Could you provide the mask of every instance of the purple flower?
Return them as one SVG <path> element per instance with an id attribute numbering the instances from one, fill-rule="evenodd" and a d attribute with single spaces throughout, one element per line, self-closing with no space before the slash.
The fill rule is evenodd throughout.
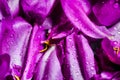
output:
<path id="1" fill-rule="evenodd" d="M 119 15 L 120 11 L 119 0 L 0 0 L 0 80 L 114 80 L 119 80 L 120 78 L 119 74 L 120 74 L 119 68 L 120 66 L 120 36 L 119 38 L 120 30 L 119 24 L 120 17 Z"/>
<path id="2" fill-rule="evenodd" d="M 28 44 L 28 42 L 31 30 L 32 29 L 30 24 L 23 20 L 22 18 L 18 17 L 14 19 L 7 19 L 2 21 L 2 25 L 1 26 L 2 30 L 1 34 L 2 32 L 1 42 L 0 53 L 3 54 L 8 54 L 10 57 L 10 70 L 11 68 L 10 74 L 14 75 L 21 76 L 21 72 L 22 68 L 24 65 L 24 63 L 23 63 L 25 59 L 24 59 Z"/>
<path id="3" fill-rule="evenodd" d="M 36 1 L 30 0 L 21 0 L 21 5 L 24 12 L 28 20 L 31 19 L 32 19 L 32 22 L 34 20 L 40 24 L 44 21 L 47 16 L 48 14 L 49 16 L 49 12 L 50 13 L 53 6 L 55 2 L 55 0 L 34 0 Z"/>

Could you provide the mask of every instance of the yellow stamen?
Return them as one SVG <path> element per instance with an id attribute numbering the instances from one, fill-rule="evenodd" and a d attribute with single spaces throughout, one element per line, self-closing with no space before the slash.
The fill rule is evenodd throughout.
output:
<path id="1" fill-rule="evenodd" d="M 20 78 L 19 77 L 15 75 L 14 78 L 15 76 L 16 80 L 20 80 Z"/>
<path id="2" fill-rule="evenodd" d="M 48 48 L 47 44 L 44 49 L 40 50 L 41 53 L 46 51 Z"/>
<path id="3" fill-rule="evenodd" d="M 48 48 L 48 47 L 50 44 L 49 40 L 42 42 L 45 44 L 45 48 L 39 51 L 41 52 L 45 52 Z"/>
<path id="4" fill-rule="evenodd" d="M 118 47 L 114 47 L 113 50 L 116 51 L 117 56 L 120 51 L 120 48 Z"/>
<path id="5" fill-rule="evenodd" d="M 50 44 L 49 40 L 48 40 L 44 42 L 44 44 L 49 45 L 50 45 Z"/>

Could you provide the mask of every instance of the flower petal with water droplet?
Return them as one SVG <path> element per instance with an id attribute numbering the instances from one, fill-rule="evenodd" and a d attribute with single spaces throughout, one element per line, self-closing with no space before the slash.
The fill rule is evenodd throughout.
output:
<path id="1" fill-rule="evenodd" d="M 67 16 L 74 25 L 76 27 L 80 30 L 85 34 L 91 37 L 96 38 L 102 38 L 112 36 L 110 32 L 109 34 L 109 32 L 106 28 L 100 29 L 99 28 L 99 27 L 103 27 L 104 26 L 100 26 L 96 25 L 91 21 L 83 10 L 83 9 L 79 7 L 81 6 L 76 6 L 76 3 L 73 3 L 72 0 L 63 0 L 65 1 L 61 0 L 62 6 L 64 10 L 64 12 L 65 12 Z"/>
<path id="2" fill-rule="evenodd" d="M 24 58 L 26 51 L 27 47 L 30 34 L 32 28 L 30 24 L 23 20 L 22 18 L 18 17 L 14 19 L 6 19 L 2 21 L 2 27 L 1 25 L 3 33 L 2 41 L 0 45 L 1 46 L 0 48 L 0 52 L 1 54 L 5 54 L 5 53 L 9 54 L 11 59 L 10 62 L 10 67 L 12 70 L 11 74 L 12 73 L 14 75 L 20 76 L 21 75 L 21 71 L 23 66 Z"/>

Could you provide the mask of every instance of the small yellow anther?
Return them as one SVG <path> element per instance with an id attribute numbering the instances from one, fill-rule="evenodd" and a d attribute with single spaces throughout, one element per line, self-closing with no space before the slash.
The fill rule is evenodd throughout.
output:
<path id="1" fill-rule="evenodd" d="M 45 41 L 42 43 L 45 44 L 45 48 L 39 51 L 41 52 L 41 53 L 46 51 L 48 48 L 50 44 L 49 40 Z"/>
<path id="2" fill-rule="evenodd" d="M 15 76 L 16 80 L 20 80 L 20 78 L 19 77 L 15 75 L 14 78 Z"/>
<path id="3" fill-rule="evenodd" d="M 40 50 L 40 53 L 45 52 L 48 48 L 47 44 L 44 49 Z"/>
<path id="4" fill-rule="evenodd" d="M 49 45 L 50 45 L 50 44 L 49 40 L 48 40 L 44 42 L 44 44 Z"/>
<path id="5" fill-rule="evenodd" d="M 120 51 L 120 48 L 118 47 L 114 47 L 113 50 L 116 51 L 117 56 Z"/>

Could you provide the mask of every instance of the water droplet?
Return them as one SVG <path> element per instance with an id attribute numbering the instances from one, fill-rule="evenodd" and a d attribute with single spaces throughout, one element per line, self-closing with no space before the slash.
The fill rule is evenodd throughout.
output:
<path id="1" fill-rule="evenodd" d="M 68 63 L 66 66 L 68 69 L 70 67 Z"/>
<path id="2" fill-rule="evenodd" d="M 40 36 L 37 37 L 40 38 Z"/>
<path id="3" fill-rule="evenodd" d="M 113 44 L 116 45 L 119 43 L 117 41 L 113 41 Z"/>
<path id="4" fill-rule="evenodd" d="M 10 45 L 13 44 L 13 40 L 12 42 L 11 40 Z"/>
<path id="5" fill-rule="evenodd" d="M 119 6 L 118 2 L 117 4 L 116 2 L 114 5 L 114 8 L 118 8 Z"/>
<path id="6" fill-rule="evenodd" d="M 91 71 L 92 70 L 95 68 L 91 67 Z"/>
<path id="7" fill-rule="evenodd" d="M 104 4 L 106 2 L 103 1 L 102 3 Z"/>
<path id="8" fill-rule="evenodd" d="M 72 64 L 71 67 L 74 67 L 76 65 Z"/>
<path id="9" fill-rule="evenodd" d="M 9 49 L 10 47 L 11 46 L 7 45 L 6 48 Z"/>
<path id="10" fill-rule="evenodd" d="M 114 30 L 117 30 L 116 26 L 115 28 L 114 26 Z"/>
<path id="11" fill-rule="evenodd" d="M 77 17 L 75 20 L 76 22 L 80 20 L 78 19 Z"/>
<path id="12" fill-rule="evenodd" d="M 86 62 L 87 65 L 90 63 Z"/>
<path id="13" fill-rule="evenodd" d="M 120 34 L 120 31 L 117 33 Z"/>
<path id="14" fill-rule="evenodd" d="M 73 53 L 75 54 L 76 52 L 74 49 Z M 75 46 L 71 47 L 74 48 L 74 47 Z"/>
<path id="15" fill-rule="evenodd" d="M 45 75 L 45 78 L 49 77 L 47 76 L 49 75 Z"/>
<path id="16" fill-rule="evenodd" d="M 11 34 L 10 37 L 13 37 L 15 35 Z"/>
<path id="17" fill-rule="evenodd" d="M 71 37 L 70 39 L 69 37 L 69 41 L 72 41 Z"/>

